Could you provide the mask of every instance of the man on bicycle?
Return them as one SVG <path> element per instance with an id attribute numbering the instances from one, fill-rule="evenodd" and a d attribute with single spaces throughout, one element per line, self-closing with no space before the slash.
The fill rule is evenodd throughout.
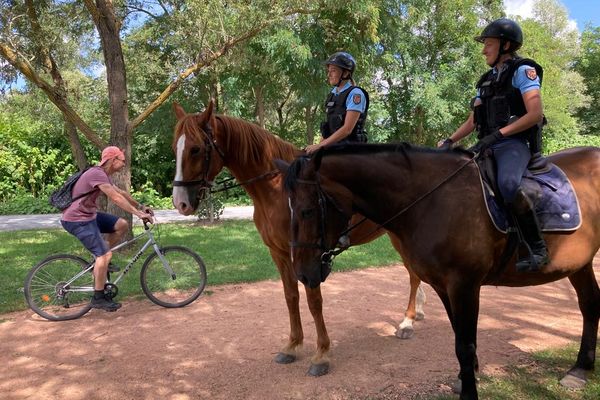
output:
<path id="1" fill-rule="evenodd" d="M 126 220 L 110 214 L 97 211 L 96 201 L 102 192 L 113 202 L 123 210 L 153 223 L 153 211 L 148 207 L 134 200 L 129 193 L 119 188 L 112 183 L 110 176 L 119 171 L 125 166 L 125 157 L 123 151 L 115 146 L 108 146 L 103 150 L 100 163 L 84 172 L 73 187 L 72 195 L 74 199 L 83 194 L 88 194 L 76 200 L 62 212 L 61 223 L 64 229 L 79 239 L 84 246 L 95 256 L 95 265 L 93 270 L 94 280 L 94 295 L 91 300 L 91 307 L 114 312 L 122 306 L 104 295 L 104 288 L 108 271 L 115 272 L 120 269 L 110 263 L 112 256 L 111 248 L 118 243 L 128 229 L 128 224 Z M 101 235 L 106 234 L 107 243 Z"/>

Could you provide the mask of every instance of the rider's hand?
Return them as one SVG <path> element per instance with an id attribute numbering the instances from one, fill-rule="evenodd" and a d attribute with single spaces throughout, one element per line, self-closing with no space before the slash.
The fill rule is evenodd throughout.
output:
<path id="1" fill-rule="evenodd" d="M 487 135 L 481 139 L 473 146 L 468 150 L 474 153 L 480 153 L 482 152 L 496 142 L 504 137 L 499 130 L 495 130 L 492 134 Z"/>
<path id="2" fill-rule="evenodd" d="M 311 154 L 317 151 L 321 146 L 318 144 L 314 144 L 306 147 L 305 150 L 308 154 Z"/>
<path id="3" fill-rule="evenodd" d="M 154 216 L 154 212 L 150 207 L 145 205 L 141 205 L 140 208 L 141 211 L 145 213 L 150 214 L 152 216 Z"/>
<path id="4" fill-rule="evenodd" d="M 154 223 L 153 212 L 151 214 L 150 212 L 138 211 L 136 214 L 138 217 L 144 221 L 151 223 Z"/>
<path id="5" fill-rule="evenodd" d="M 438 141 L 437 146 L 438 148 L 443 149 L 450 149 L 452 146 L 454 142 L 451 138 L 445 138 L 447 139 Z"/>

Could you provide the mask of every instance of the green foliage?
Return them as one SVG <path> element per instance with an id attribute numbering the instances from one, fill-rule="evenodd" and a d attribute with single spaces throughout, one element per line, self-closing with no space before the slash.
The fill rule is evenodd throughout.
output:
<path id="1" fill-rule="evenodd" d="M 581 74 L 585 88 L 585 92 L 590 100 L 588 104 L 583 104 L 577 113 L 581 123 L 582 132 L 591 135 L 600 135 L 600 27 L 587 26 L 581 36 L 581 52 L 576 63 L 575 70 Z"/>

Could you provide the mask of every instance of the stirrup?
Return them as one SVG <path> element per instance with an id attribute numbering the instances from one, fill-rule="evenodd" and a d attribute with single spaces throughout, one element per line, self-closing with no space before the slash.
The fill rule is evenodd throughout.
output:
<path id="1" fill-rule="evenodd" d="M 542 255 L 530 253 L 528 257 L 523 259 L 517 260 L 515 267 L 517 272 L 521 273 L 526 272 L 537 272 L 550 262 L 548 255 Z"/>

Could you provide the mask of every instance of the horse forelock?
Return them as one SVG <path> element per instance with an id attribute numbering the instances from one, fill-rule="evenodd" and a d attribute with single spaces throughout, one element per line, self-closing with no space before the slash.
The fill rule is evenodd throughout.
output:
<path id="1" fill-rule="evenodd" d="M 310 162 L 310 157 L 306 156 L 302 156 L 295 159 L 289 166 L 284 178 L 284 189 L 289 192 L 294 191 L 298 183 L 299 176 L 302 169 Z"/>

